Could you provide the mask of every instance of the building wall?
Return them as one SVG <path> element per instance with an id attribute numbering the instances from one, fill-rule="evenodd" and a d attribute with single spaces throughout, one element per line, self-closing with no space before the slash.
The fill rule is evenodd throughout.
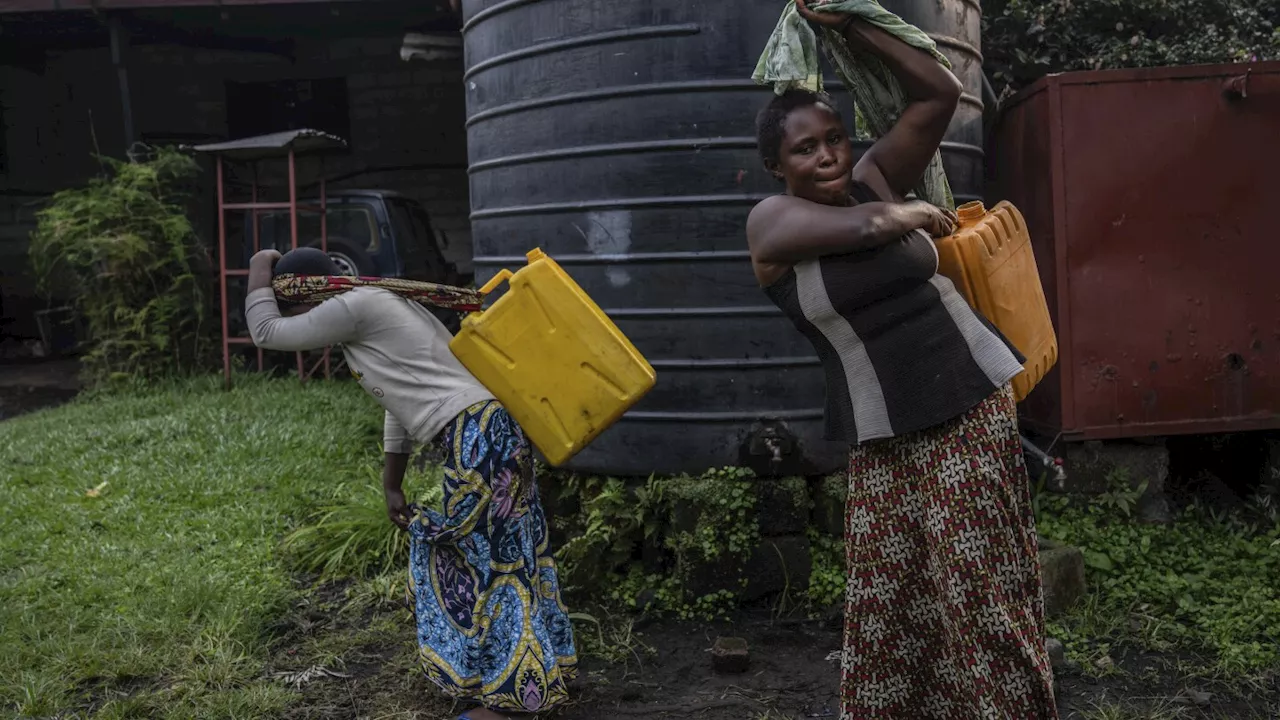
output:
<path id="1" fill-rule="evenodd" d="M 398 57 L 402 35 L 332 40 L 299 38 L 294 60 L 259 53 L 154 45 L 133 47 L 128 59 L 135 132 L 142 139 L 199 143 L 227 138 L 225 82 L 346 77 L 351 128 L 350 153 L 324 159 L 299 162 L 299 183 L 310 184 L 321 174 L 330 178 L 359 170 L 378 169 L 331 185 L 333 189 L 362 187 L 397 190 L 421 202 L 448 238 L 447 257 L 467 268 L 470 264 L 469 203 L 466 171 L 465 107 L 461 59 L 405 62 Z M 51 54 L 42 75 L 11 67 L 0 67 L 0 103 L 3 107 L 5 160 L 0 171 L 0 286 L 4 300 L 0 336 L 35 337 L 33 311 L 46 305 L 37 295 L 26 261 L 27 239 L 42 197 L 63 188 L 80 185 L 98 170 L 94 149 L 113 157 L 124 157 L 123 125 L 117 78 L 106 47 Z M 216 241 L 213 168 L 210 162 L 201 180 L 201 211 L 196 214 L 197 227 L 211 247 Z M 268 183 L 284 179 L 282 163 L 263 166 L 261 178 Z"/>

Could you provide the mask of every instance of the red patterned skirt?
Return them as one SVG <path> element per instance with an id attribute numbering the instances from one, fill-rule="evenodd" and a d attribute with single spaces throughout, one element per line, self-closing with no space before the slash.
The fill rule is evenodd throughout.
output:
<path id="1" fill-rule="evenodd" d="M 848 571 L 842 686 L 842 720 L 869 718 L 971 720 L 985 719 L 1039 720 L 1057 718 L 1051 667 L 1044 648 L 1043 605 L 1036 535 L 1012 392 L 1007 386 L 960 417 L 924 431 L 858 446 L 851 453 L 846 535 Z"/>

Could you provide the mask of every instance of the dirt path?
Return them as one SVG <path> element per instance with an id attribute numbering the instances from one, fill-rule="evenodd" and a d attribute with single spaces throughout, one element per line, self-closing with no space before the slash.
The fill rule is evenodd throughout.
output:
<path id="1" fill-rule="evenodd" d="M 798 720 L 839 718 L 839 664 L 834 654 L 841 645 L 837 621 L 777 620 L 763 612 L 743 615 L 730 624 L 660 621 L 632 624 L 616 617 L 603 623 L 610 659 L 584 656 L 571 705 L 546 717 L 552 720 Z M 340 656 L 344 662 L 342 678 L 322 677 L 302 686 L 304 700 L 289 717 L 308 720 L 394 718 L 402 720 L 453 720 L 462 709 L 439 696 L 416 669 L 408 610 L 388 604 L 356 617 L 340 617 L 317 605 L 308 606 L 302 621 L 306 629 L 280 648 L 272 665 L 297 668 L 310 647 L 324 647 L 329 657 Z M 1280 684 L 1253 688 L 1231 687 L 1181 679 L 1180 657 L 1117 652 L 1114 675 L 1094 679 L 1070 670 L 1058 673 L 1059 708 L 1063 720 L 1165 720 L 1235 718 L 1246 720 L 1280 719 Z M 749 671 L 736 675 L 715 674 L 709 650 L 719 635 L 745 638 L 751 657 Z M 579 643 L 601 647 L 599 642 L 589 642 L 579 632 Z"/>
<path id="2" fill-rule="evenodd" d="M 839 661 L 831 654 L 841 647 L 838 625 L 816 622 L 772 622 L 768 617 L 748 616 L 732 624 L 657 623 L 639 630 L 642 641 L 657 651 L 649 661 L 633 660 L 625 666 L 605 666 L 589 661 L 577 704 L 559 716 L 565 720 L 602 720 L 606 718 L 632 718 L 722 720 L 799 720 L 811 718 L 839 718 Z M 1280 685 L 1245 689 L 1180 679 L 1178 666 L 1185 658 L 1144 653 L 1116 653 L 1116 674 L 1095 679 L 1067 670 L 1058 673 L 1059 709 L 1063 720 L 1157 720 L 1189 718 L 1232 718 L 1274 720 L 1280 717 Z M 751 651 L 751 669 L 743 675 L 716 675 L 712 670 L 709 649 L 721 634 L 746 638 Z"/>
<path id="3" fill-rule="evenodd" d="M 74 360 L 53 360 L 31 363 L 0 363 L 0 421 L 47 407 L 55 406 L 70 401 L 79 391 L 81 386 L 78 380 L 79 364 Z"/>
<path id="4" fill-rule="evenodd" d="M 819 622 L 772 621 L 769 617 L 751 617 L 734 624 L 659 623 L 639 627 L 635 650 L 626 662 L 609 665 L 587 658 L 578 701 L 559 716 L 565 720 L 596 720 L 602 718 L 671 718 L 694 717 L 706 720 L 741 720 L 748 718 L 838 718 L 839 663 L 832 654 L 840 649 L 839 628 Z M 738 675 L 718 675 L 712 671 L 711 647 L 720 636 L 739 637 L 747 641 L 751 659 L 748 671 Z"/>

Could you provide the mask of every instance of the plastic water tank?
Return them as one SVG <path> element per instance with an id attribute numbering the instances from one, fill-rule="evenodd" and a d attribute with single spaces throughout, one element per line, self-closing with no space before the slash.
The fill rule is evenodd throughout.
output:
<path id="1" fill-rule="evenodd" d="M 751 71 L 782 9 L 777 0 L 605 2 L 597 0 L 463 0 L 471 219 L 477 282 L 484 282 L 501 268 L 522 266 L 525 252 L 538 245 L 561 264 L 648 358 L 658 373 L 658 384 L 641 403 L 573 460 L 571 468 L 624 475 L 693 472 L 716 466 L 742 464 L 770 473 L 827 473 L 844 465 L 846 448 L 821 441 L 823 378 L 814 351 L 758 289 L 750 268 L 743 227 L 751 206 L 780 188 L 761 166 L 754 141 L 754 117 L 771 93 L 751 83 Z M 966 97 L 943 152 L 958 202 L 981 194 L 980 60 L 976 53 L 979 13 L 976 3 L 942 0 L 890 8 L 935 34 L 966 86 Z"/>

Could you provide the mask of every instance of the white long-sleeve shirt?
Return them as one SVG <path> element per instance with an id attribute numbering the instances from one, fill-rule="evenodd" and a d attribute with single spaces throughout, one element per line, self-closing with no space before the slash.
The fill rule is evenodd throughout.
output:
<path id="1" fill-rule="evenodd" d="M 461 364 L 449 350 L 450 333 L 434 315 L 419 304 L 379 288 L 357 288 L 323 302 L 303 314 L 290 317 L 281 316 L 272 288 L 263 288 L 248 294 L 246 314 L 252 340 L 260 348 L 284 351 L 312 350 L 339 344 L 355 379 L 384 407 L 384 451 L 410 454 L 413 441 L 429 443 L 447 424 L 472 405 L 495 398 Z"/>

